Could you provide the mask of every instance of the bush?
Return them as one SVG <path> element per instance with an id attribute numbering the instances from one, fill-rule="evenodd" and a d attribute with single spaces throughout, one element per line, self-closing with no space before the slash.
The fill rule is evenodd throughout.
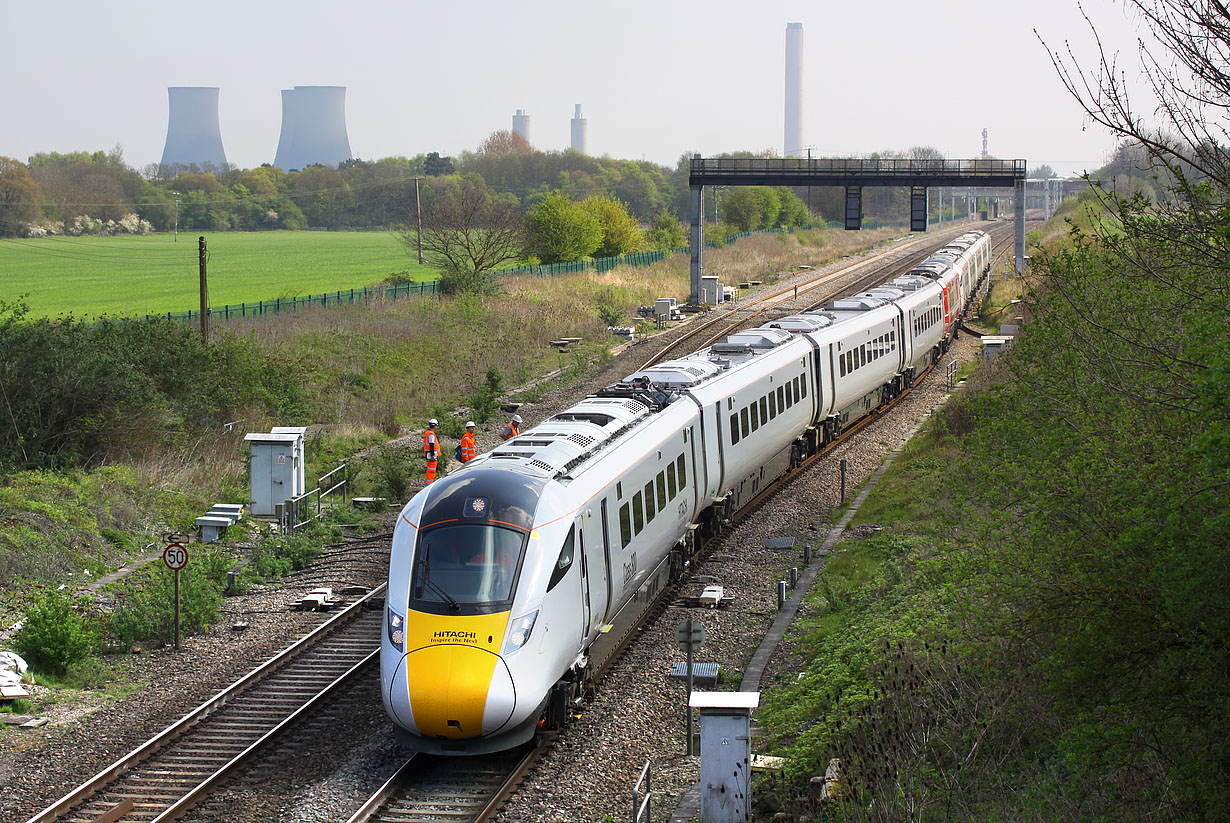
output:
<path id="1" fill-rule="evenodd" d="M 174 573 L 159 566 L 148 566 L 125 579 L 116 592 L 117 607 L 106 622 L 106 632 L 112 644 L 124 647 L 143 642 L 168 643 L 174 638 Z M 218 617 L 227 570 L 233 565 L 233 558 L 215 547 L 194 555 L 187 566 L 180 572 L 180 629 L 182 635 L 203 633 Z"/>
<path id="2" fill-rule="evenodd" d="M 14 648 L 35 669 L 61 677 L 70 666 L 89 657 L 98 639 L 88 628 L 82 615 L 69 596 L 65 592 L 51 591 L 39 597 L 27 611 L 24 622 L 14 637 Z"/>
<path id="3" fill-rule="evenodd" d="M 480 423 L 485 423 L 500 410 L 499 398 L 505 388 L 505 377 L 498 367 L 493 366 L 486 373 L 482 382 L 477 385 L 470 396 L 468 402 L 475 420 Z M 448 431 L 449 436 L 460 437 L 464 432 L 464 427 L 454 435 Z M 442 425 L 448 422 L 448 418 L 441 418 Z"/>
<path id="4" fill-rule="evenodd" d="M 254 544 L 252 552 L 252 561 L 250 567 L 257 576 L 264 579 L 283 577 L 291 571 L 291 560 L 280 557 L 279 548 L 273 535 L 266 533 Z"/>
<path id="5" fill-rule="evenodd" d="M 377 452 L 372 469 L 374 480 L 374 486 L 377 496 L 385 497 L 394 502 L 405 502 L 408 498 L 412 473 L 408 449 L 394 446 L 384 446 Z"/>
<path id="6" fill-rule="evenodd" d="M 597 314 L 608 327 L 624 325 L 625 313 L 613 305 L 606 303 L 599 303 L 597 307 Z"/>

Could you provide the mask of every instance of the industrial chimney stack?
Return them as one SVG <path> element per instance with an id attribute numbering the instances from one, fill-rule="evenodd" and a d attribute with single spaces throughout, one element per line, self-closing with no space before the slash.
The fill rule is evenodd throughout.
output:
<path id="1" fill-rule="evenodd" d="M 302 169 L 314 164 L 335 166 L 352 158 L 345 119 L 345 86 L 297 86 L 281 92 L 283 109 L 282 126 L 274 165 L 283 170 Z"/>
<path id="2" fill-rule="evenodd" d="M 571 148 L 575 151 L 583 155 L 587 154 L 587 120 L 582 114 L 582 107 L 579 103 L 575 105 L 575 113 L 571 123 Z"/>
<path id="3" fill-rule="evenodd" d="M 211 165 L 219 169 L 223 168 L 227 162 L 220 134 L 218 101 L 219 97 L 219 87 L 168 87 L 169 109 L 168 129 L 161 162 L 163 166 Z"/>
<path id="4" fill-rule="evenodd" d="M 530 116 L 522 109 L 517 109 L 513 117 L 512 127 L 514 132 L 520 136 L 528 143 L 530 142 Z"/>
<path id="5" fill-rule="evenodd" d="M 803 154 L 804 145 L 803 122 L 803 25 L 799 23 L 788 23 L 786 31 L 785 56 L 785 121 L 783 154 L 787 157 L 797 157 Z"/>

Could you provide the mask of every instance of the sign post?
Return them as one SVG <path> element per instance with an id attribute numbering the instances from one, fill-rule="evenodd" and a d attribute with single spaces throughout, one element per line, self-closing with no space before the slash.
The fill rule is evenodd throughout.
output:
<path id="1" fill-rule="evenodd" d="M 690 618 L 681 623 L 677 628 L 675 636 L 677 646 L 686 653 L 687 693 L 690 699 L 693 689 L 693 661 L 695 649 L 703 645 L 706 638 L 704 625 Z M 686 754 L 690 756 L 696 754 L 693 738 L 693 725 L 692 710 L 685 700 L 687 742 L 686 747 Z"/>
<path id="2" fill-rule="evenodd" d="M 185 547 L 177 542 L 171 542 L 164 548 L 163 559 L 167 567 L 174 571 L 174 648 L 179 649 L 180 623 L 180 571 L 185 567 L 188 560 L 188 553 Z"/>

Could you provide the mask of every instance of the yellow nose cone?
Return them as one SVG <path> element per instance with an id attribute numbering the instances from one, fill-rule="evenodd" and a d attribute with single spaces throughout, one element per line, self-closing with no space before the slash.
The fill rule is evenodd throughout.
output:
<path id="1" fill-rule="evenodd" d="M 409 696 L 415 724 L 422 735 L 452 738 L 472 738 L 484 733 L 484 716 L 490 701 L 497 717 L 488 717 L 488 725 L 495 729 L 504 724 L 511 712 L 511 705 L 505 710 L 503 705 L 511 692 L 511 682 L 505 666 L 496 654 L 479 648 L 452 644 L 427 647 L 412 652 L 406 659 Z"/>

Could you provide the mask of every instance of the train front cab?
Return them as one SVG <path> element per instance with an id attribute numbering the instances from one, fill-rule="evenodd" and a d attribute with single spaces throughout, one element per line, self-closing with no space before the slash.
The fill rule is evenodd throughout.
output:
<path id="1" fill-rule="evenodd" d="M 476 753 L 500 749 L 533 735 L 535 717 L 525 722 L 528 707 L 519 705 L 509 659 L 525 646 L 533 631 L 538 611 L 518 615 L 513 608 L 529 545 L 533 514 L 543 483 L 527 476 L 510 488 L 507 473 L 475 470 L 433 483 L 415 526 L 404 514 L 394 539 L 382 663 L 383 695 L 387 711 L 412 735 L 417 749 L 445 753 Z"/>

